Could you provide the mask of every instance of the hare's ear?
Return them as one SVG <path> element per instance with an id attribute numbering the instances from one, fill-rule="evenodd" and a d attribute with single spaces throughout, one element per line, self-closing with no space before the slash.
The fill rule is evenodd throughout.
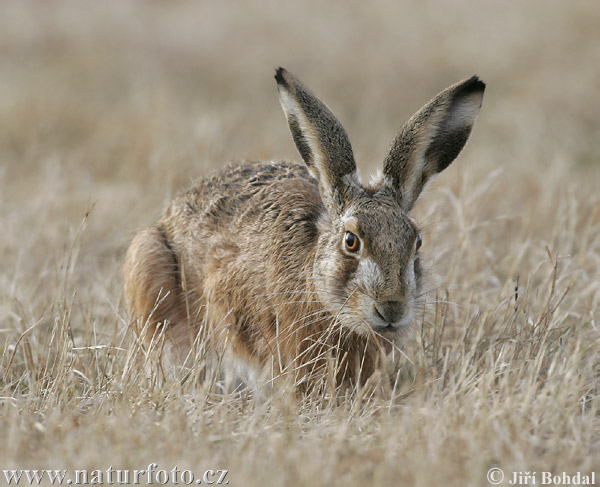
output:
<path id="1" fill-rule="evenodd" d="M 302 158 L 315 178 L 319 181 L 321 195 L 328 210 L 337 213 L 343 209 L 345 196 L 349 186 L 357 184 L 359 179 L 351 145 L 344 129 L 328 107 L 287 71 L 280 67 L 275 76 L 278 86 L 279 98 L 296 146 Z"/>
<path id="2" fill-rule="evenodd" d="M 404 125 L 395 138 L 384 161 L 383 170 L 383 186 L 392 190 L 404 211 L 410 210 L 429 179 L 449 166 L 465 145 L 481 106 L 485 85 L 475 75 L 444 90 L 422 108 Z"/>

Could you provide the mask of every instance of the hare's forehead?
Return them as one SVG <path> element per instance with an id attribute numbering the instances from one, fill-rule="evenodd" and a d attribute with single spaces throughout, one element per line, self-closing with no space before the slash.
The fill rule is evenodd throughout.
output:
<path id="1" fill-rule="evenodd" d="M 382 209 L 377 207 L 353 208 L 347 210 L 342 218 L 345 229 L 352 231 L 361 237 L 369 248 L 375 251 L 390 253 L 403 252 L 412 246 L 418 232 L 418 228 L 416 222 L 398 208 L 388 208 Z"/>

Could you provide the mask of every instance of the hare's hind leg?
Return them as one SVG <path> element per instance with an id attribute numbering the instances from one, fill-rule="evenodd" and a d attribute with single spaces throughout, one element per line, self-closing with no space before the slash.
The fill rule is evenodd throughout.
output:
<path id="1" fill-rule="evenodd" d="M 128 250 L 124 268 L 125 292 L 128 305 L 133 318 L 135 329 L 149 351 L 158 354 L 159 362 L 162 366 L 170 369 L 174 366 L 183 365 L 190 348 L 186 330 L 188 322 L 181 282 L 178 258 L 171 248 L 162 229 L 159 227 L 142 230 L 134 238 Z"/>

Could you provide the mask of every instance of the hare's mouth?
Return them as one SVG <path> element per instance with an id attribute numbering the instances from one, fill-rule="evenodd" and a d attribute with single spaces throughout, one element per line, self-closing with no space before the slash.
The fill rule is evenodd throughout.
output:
<path id="1" fill-rule="evenodd" d="M 378 328 L 376 329 L 378 333 L 391 333 L 397 331 L 398 331 L 399 327 L 390 324 L 382 328 Z"/>

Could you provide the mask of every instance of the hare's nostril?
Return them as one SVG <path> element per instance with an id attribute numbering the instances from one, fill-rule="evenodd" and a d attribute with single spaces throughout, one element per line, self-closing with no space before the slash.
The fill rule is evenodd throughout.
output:
<path id="1" fill-rule="evenodd" d="M 374 307 L 374 311 L 376 315 L 380 318 L 385 321 L 387 321 L 381 313 L 378 308 L 376 304 Z"/>
<path id="2" fill-rule="evenodd" d="M 376 302 L 374 305 L 374 310 L 377 316 L 378 316 L 388 323 L 390 324 L 394 323 L 398 321 L 404 316 L 405 312 L 405 303 L 402 301 L 385 301 L 381 302 Z"/>

